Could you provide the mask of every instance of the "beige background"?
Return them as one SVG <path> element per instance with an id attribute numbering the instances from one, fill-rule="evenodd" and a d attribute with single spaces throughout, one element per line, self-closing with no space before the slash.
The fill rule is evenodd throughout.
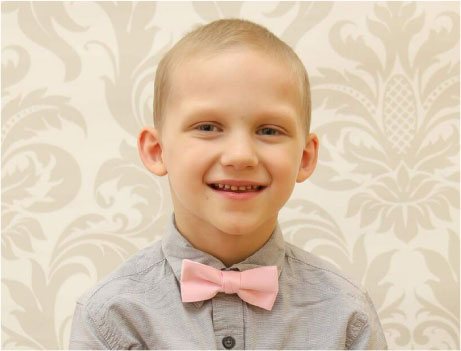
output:
<path id="1" fill-rule="evenodd" d="M 67 347 L 75 299 L 137 250 L 159 239 L 171 209 L 166 178 L 156 178 L 144 169 L 137 155 L 136 136 L 142 125 L 152 124 L 153 76 L 160 57 L 178 39 L 197 24 L 224 17 L 243 17 L 263 24 L 295 48 L 311 75 L 313 102 L 313 128 L 321 140 L 320 164 L 314 178 L 298 186 L 279 217 L 286 239 L 329 260 L 364 284 L 373 298 L 391 348 L 459 349 L 459 6 L 457 2 L 377 3 L 208 2 L 110 3 L 77 2 L 27 3 L 3 2 L 2 8 L 2 347 L 13 349 L 59 349 Z"/>

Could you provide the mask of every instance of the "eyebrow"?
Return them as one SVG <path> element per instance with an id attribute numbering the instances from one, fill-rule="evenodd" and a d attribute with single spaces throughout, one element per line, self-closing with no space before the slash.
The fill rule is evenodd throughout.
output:
<path id="1" fill-rule="evenodd" d="M 186 114 L 186 119 L 188 120 L 192 120 L 200 118 L 204 116 L 220 116 L 224 113 L 221 112 L 217 109 L 210 106 L 204 106 L 199 105 L 195 106 L 197 107 L 193 106 L 191 111 Z"/>
<path id="2" fill-rule="evenodd" d="M 276 107 L 259 112 L 254 116 L 256 120 L 265 119 L 273 119 L 285 121 L 287 123 L 291 123 L 292 121 L 296 121 L 299 117 L 294 109 L 289 109 L 282 107 Z M 186 116 L 186 120 L 189 121 L 196 119 L 200 119 L 207 115 L 207 118 L 219 118 L 226 114 L 213 106 L 199 105 L 198 103 L 196 107 L 192 107 L 192 111 L 188 112 Z"/>

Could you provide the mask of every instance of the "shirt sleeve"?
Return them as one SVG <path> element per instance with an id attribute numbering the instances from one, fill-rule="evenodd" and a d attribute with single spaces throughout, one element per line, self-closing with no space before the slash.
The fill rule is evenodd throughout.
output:
<path id="1" fill-rule="evenodd" d="M 91 350 L 100 349 L 110 349 L 106 342 L 100 334 L 92 319 L 87 312 L 85 306 L 80 303 L 77 303 L 72 322 L 70 341 L 69 349 L 73 350 L 75 349 L 86 350 L 93 349 Z"/>
<path id="2" fill-rule="evenodd" d="M 348 349 L 377 350 L 387 350 L 388 348 L 384 333 L 377 313 L 370 298 L 366 292 L 366 297 L 368 304 L 368 312 L 365 319 L 363 315 L 352 321 L 351 320 L 352 328 L 350 329 L 355 329 L 354 337 L 347 346 Z"/>

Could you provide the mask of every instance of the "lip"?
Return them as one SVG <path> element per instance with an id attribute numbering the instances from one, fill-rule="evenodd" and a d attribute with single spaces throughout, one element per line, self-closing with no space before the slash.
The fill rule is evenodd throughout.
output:
<path id="1" fill-rule="evenodd" d="M 207 183 L 210 189 L 218 195 L 223 197 L 227 199 L 236 200 L 247 200 L 252 199 L 264 192 L 267 186 L 262 182 L 258 182 L 247 180 L 236 180 L 228 179 L 226 180 L 221 180 L 209 182 Z M 225 191 L 214 188 L 208 184 L 225 184 L 233 186 L 258 185 L 263 187 L 260 191 L 237 192 Z"/>

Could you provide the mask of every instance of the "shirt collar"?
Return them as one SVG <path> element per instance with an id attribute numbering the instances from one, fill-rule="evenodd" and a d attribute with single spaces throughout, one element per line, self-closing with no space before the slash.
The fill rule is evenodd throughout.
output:
<path id="1" fill-rule="evenodd" d="M 180 281 L 181 269 L 183 259 L 189 259 L 196 262 L 202 263 L 220 270 L 227 268 L 221 261 L 213 256 L 195 248 L 192 245 L 176 228 L 173 214 L 166 228 L 166 232 L 162 240 L 162 248 L 165 256 L 173 271 L 178 282 Z M 227 269 L 237 268 L 238 270 L 242 271 L 263 266 L 277 266 L 279 275 L 280 276 L 284 260 L 285 250 L 283 235 L 278 224 L 267 242 L 257 251 L 252 255 L 239 263 L 233 265 Z"/>

